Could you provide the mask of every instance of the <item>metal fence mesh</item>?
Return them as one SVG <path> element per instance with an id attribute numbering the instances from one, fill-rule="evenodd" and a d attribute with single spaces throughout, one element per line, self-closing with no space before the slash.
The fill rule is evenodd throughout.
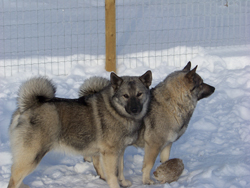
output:
<path id="1" fill-rule="evenodd" d="M 187 61 L 194 57 L 199 52 L 200 48 L 213 49 L 213 48 L 234 46 L 250 44 L 250 1 L 240 1 L 234 0 L 230 1 L 222 0 L 164 0 L 152 1 L 148 0 L 144 1 L 124 0 L 117 3 L 117 27 L 118 39 L 117 46 L 118 62 L 128 58 L 131 62 L 130 67 L 136 66 L 141 61 L 151 66 L 157 66 L 156 62 L 177 63 L 180 61 Z"/>
<path id="2" fill-rule="evenodd" d="M 180 0 L 116 0 L 117 56 L 118 69 L 120 64 L 126 62 L 127 68 L 133 68 L 139 66 L 146 66 L 153 67 L 157 66 L 157 62 L 176 63 L 183 60 L 187 61 L 194 57 L 199 52 L 200 48 L 213 48 L 245 45 L 250 44 L 250 2 L 247 0 Z M 40 74 L 66 75 L 72 66 L 77 64 L 96 65 L 103 65 L 105 61 L 105 0 L 74 0 L 70 1 L 64 0 L 43 1 L 35 0 L 1 0 L 0 11 L 0 75 L 6 76 L 10 76 L 18 72 L 33 72 Z"/>
<path id="3" fill-rule="evenodd" d="M 105 15 L 105 10 L 104 3 L 86 1 L 76 1 L 58 0 L 50 1 L 28 0 L 24 0 L 8 1 L 2 0 L 0 30 L 1 30 L 0 41 L 0 74 L 7 76 L 17 72 L 37 71 L 38 74 L 45 74 L 49 72 L 56 75 L 63 75 L 67 74 L 68 69 L 75 64 L 90 61 L 93 65 L 100 61 L 104 61 L 105 45 Z M 102 54 L 102 57 L 97 57 Z"/>

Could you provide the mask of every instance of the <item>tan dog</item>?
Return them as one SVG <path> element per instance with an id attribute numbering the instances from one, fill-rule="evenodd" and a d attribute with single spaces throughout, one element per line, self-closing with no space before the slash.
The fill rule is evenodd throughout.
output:
<path id="1" fill-rule="evenodd" d="M 140 147 L 144 147 L 145 151 L 142 172 L 143 170 L 143 184 L 153 184 L 154 182 L 150 178 L 150 172 L 155 162 L 157 155 L 160 153 L 161 162 L 163 163 L 169 159 L 170 151 L 172 143 L 179 139 L 183 135 L 187 128 L 189 122 L 195 109 L 197 102 L 202 99 L 209 96 L 214 92 L 215 88 L 203 82 L 202 78 L 196 73 L 197 66 L 191 71 L 191 61 L 182 69 L 184 70 L 176 71 L 167 76 L 164 80 L 151 90 L 151 100 L 148 112 L 144 119 L 144 126 L 141 132 L 140 136 L 135 145 Z"/>

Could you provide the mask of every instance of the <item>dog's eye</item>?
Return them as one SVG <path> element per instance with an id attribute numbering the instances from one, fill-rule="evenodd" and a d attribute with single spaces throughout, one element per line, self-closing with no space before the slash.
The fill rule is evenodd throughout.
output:
<path id="1" fill-rule="evenodd" d="M 126 94 L 124 94 L 123 97 L 127 99 L 130 97 Z"/>
<path id="2" fill-rule="evenodd" d="M 139 97 L 143 94 L 139 92 L 137 95 L 137 97 Z"/>

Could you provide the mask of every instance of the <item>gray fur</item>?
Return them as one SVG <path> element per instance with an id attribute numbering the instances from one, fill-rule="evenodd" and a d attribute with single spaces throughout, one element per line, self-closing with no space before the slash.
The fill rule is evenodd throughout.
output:
<path id="1" fill-rule="evenodd" d="M 100 161 L 100 166 L 103 170 L 103 174 L 111 188 L 119 188 L 119 183 L 123 186 L 128 186 L 132 183 L 124 178 L 123 173 L 117 179 L 117 171 L 123 168 L 123 153 L 126 147 L 132 144 L 136 141 L 141 124 L 142 119 L 146 114 L 149 102 L 150 94 L 148 86 L 152 79 L 150 71 L 139 77 L 127 77 L 129 76 L 119 77 L 112 72 L 111 79 L 120 80 L 119 82 L 113 82 L 113 85 L 110 84 L 99 92 L 86 97 L 81 97 L 77 99 L 67 99 L 55 97 L 55 88 L 50 80 L 40 77 L 29 80 L 21 86 L 18 98 L 18 108 L 13 114 L 9 132 L 13 158 L 13 163 L 11 172 L 11 176 L 8 188 L 18 188 L 22 182 L 23 178 L 33 171 L 46 153 L 53 149 L 61 150 L 67 153 L 73 153 L 85 156 L 97 157 Z M 127 105 L 132 97 L 136 102 L 136 106 Z M 128 94 L 129 98 L 123 97 Z M 139 97 L 136 95 L 142 93 Z"/>
<path id="2" fill-rule="evenodd" d="M 45 98 L 51 98 L 55 97 L 55 93 L 56 89 L 52 82 L 44 77 L 37 77 L 29 80 L 22 85 L 19 90 L 18 97 L 18 107 L 21 112 L 23 112 L 28 109 L 35 103 L 39 103 L 39 96 L 43 96 Z M 39 81 L 39 85 L 37 84 Z"/>
<path id="3" fill-rule="evenodd" d="M 83 84 L 80 86 L 79 91 L 79 97 L 84 96 L 91 95 L 101 91 L 102 90 L 110 84 L 110 81 L 108 79 L 101 77 L 99 77 L 95 76 L 85 80 Z"/>

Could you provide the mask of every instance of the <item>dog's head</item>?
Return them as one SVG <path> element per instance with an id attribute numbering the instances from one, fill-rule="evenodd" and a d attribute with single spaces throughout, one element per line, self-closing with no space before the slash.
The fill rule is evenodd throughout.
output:
<path id="1" fill-rule="evenodd" d="M 112 88 L 114 92 L 113 96 L 112 97 L 112 103 L 117 109 L 118 113 L 119 113 L 126 116 L 127 117 L 132 117 L 137 119 L 141 119 L 146 113 L 150 97 L 149 86 L 151 85 L 152 79 L 152 75 L 151 71 L 148 71 L 139 77 L 133 76 L 128 76 L 120 77 L 115 74 L 116 73 L 111 73 L 110 78 Z"/>
<path id="2" fill-rule="evenodd" d="M 199 100 L 207 97 L 211 95 L 215 90 L 215 88 L 214 87 L 207 84 L 203 82 L 203 79 L 196 73 L 197 65 L 194 69 L 190 70 L 191 68 L 191 62 L 187 62 L 189 63 L 184 67 L 183 71 L 187 72 L 185 76 L 186 79 L 189 85 L 190 91 L 192 94 L 194 96 Z"/>

